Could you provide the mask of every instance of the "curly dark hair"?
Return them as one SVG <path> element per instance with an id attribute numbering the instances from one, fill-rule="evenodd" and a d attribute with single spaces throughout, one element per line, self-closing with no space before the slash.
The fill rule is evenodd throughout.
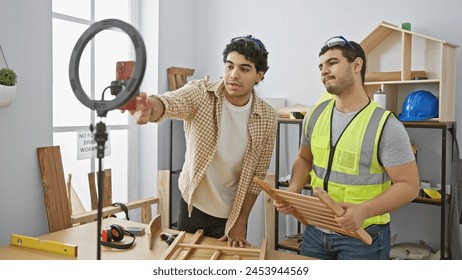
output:
<path id="1" fill-rule="evenodd" d="M 365 53 L 361 45 L 353 41 L 348 41 L 350 45 L 346 44 L 342 45 L 338 44 L 330 46 L 328 45 L 324 45 L 321 49 L 319 55 L 320 56 L 327 52 L 329 50 L 334 49 L 338 49 L 342 51 L 342 55 L 346 58 L 348 62 L 352 63 L 357 57 L 360 57 L 363 61 L 363 65 L 361 71 L 361 77 L 363 85 L 365 81 L 366 67 L 366 58 Z M 354 49 L 351 47 L 352 45 Z"/>
<path id="2" fill-rule="evenodd" d="M 260 40 L 256 38 L 251 35 L 246 35 L 248 36 L 244 36 L 233 38 L 223 51 L 223 62 L 226 63 L 227 58 L 228 54 L 234 51 L 244 56 L 248 60 L 254 63 L 256 68 L 256 72 L 262 71 L 265 73 L 269 70 L 268 61 L 268 55 L 269 53 L 266 49 L 264 45 Z"/>

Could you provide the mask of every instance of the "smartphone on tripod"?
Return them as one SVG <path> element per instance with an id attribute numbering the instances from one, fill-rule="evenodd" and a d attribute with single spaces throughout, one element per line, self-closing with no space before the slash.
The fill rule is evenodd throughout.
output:
<path id="1" fill-rule="evenodd" d="M 128 82 L 130 79 L 134 68 L 135 62 L 133 61 L 118 61 L 116 64 L 116 80 L 119 84 L 120 85 L 125 86 Z M 136 96 L 135 96 L 126 103 L 126 104 L 119 108 L 121 110 L 135 110 L 136 108 Z"/>

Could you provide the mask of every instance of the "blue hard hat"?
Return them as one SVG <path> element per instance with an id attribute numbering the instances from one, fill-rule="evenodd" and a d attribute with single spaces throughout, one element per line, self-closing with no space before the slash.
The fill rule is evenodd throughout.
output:
<path id="1" fill-rule="evenodd" d="M 398 115 L 398 119 L 402 121 L 419 121 L 428 119 L 438 117 L 438 99 L 431 92 L 423 90 L 418 90 L 413 92 L 412 92 L 407 96 L 405 101 L 402 107 L 402 112 Z"/>

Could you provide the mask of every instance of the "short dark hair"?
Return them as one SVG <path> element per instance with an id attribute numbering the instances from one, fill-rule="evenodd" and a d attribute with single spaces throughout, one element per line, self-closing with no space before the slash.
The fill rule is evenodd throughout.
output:
<path id="1" fill-rule="evenodd" d="M 321 48 L 319 55 L 320 56 L 327 52 L 329 50 L 334 49 L 338 49 L 342 51 L 342 55 L 346 58 L 348 62 L 352 63 L 357 57 L 360 57 L 363 61 L 363 65 L 361 71 L 361 77 L 363 85 L 365 81 L 366 67 L 366 58 L 365 53 L 362 47 L 357 43 L 353 41 L 347 41 L 351 44 L 350 45 L 346 44 L 342 45 L 335 45 L 331 46 L 325 45 Z"/>
<path id="2" fill-rule="evenodd" d="M 264 45 L 260 40 L 250 35 L 232 38 L 230 43 L 226 45 L 225 49 L 223 51 L 223 62 L 226 63 L 228 54 L 234 51 L 244 56 L 248 60 L 254 63 L 256 68 L 256 72 L 262 71 L 265 73 L 269 70 L 268 61 L 268 55 L 269 53 L 266 49 Z"/>

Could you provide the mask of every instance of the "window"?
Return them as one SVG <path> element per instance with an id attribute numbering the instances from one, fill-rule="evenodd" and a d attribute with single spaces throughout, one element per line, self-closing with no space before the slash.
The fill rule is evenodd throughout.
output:
<path id="1" fill-rule="evenodd" d="M 130 148 L 129 134 L 130 125 L 128 113 L 122 114 L 117 110 L 109 111 L 106 118 L 102 120 L 93 111 L 81 104 L 75 96 L 70 86 L 69 79 L 69 70 L 70 55 L 77 41 L 83 33 L 92 23 L 109 18 L 115 18 L 131 23 L 130 16 L 135 5 L 133 0 L 53 0 L 53 139 L 53 145 L 59 145 L 61 150 L 64 172 L 72 175 L 71 183 L 87 211 L 91 210 L 90 196 L 87 173 L 99 170 L 99 160 L 95 157 L 84 159 L 78 159 L 78 143 L 77 138 L 79 133 L 89 132 L 90 123 L 94 125 L 101 121 L 106 122 L 109 138 L 106 144 L 111 147 L 106 153 L 102 163 L 103 169 L 112 168 L 112 202 L 127 202 L 129 190 L 127 187 L 130 175 L 129 161 L 132 155 L 129 154 Z M 100 99 L 104 90 L 115 78 L 116 71 L 115 66 L 117 61 L 134 60 L 134 50 L 131 40 L 123 31 L 110 29 L 100 32 L 87 44 L 81 58 L 79 71 L 82 87 L 90 99 Z M 106 101 L 111 98 L 110 90 L 107 90 L 104 97 Z"/>

